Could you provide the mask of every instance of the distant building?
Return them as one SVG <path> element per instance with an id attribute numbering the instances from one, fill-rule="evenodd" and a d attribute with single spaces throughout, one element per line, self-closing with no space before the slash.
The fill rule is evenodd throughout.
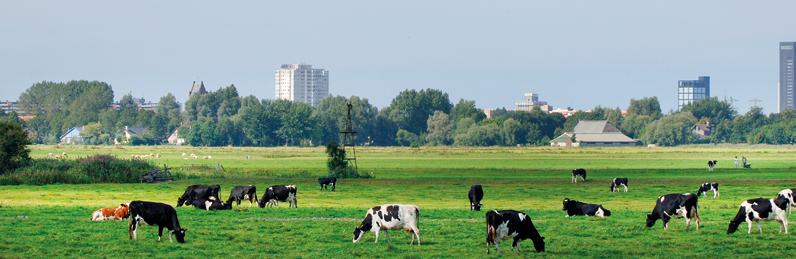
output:
<path id="1" fill-rule="evenodd" d="M 696 80 L 682 80 L 678 81 L 678 110 L 682 109 L 683 106 L 690 104 L 694 102 L 706 99 L 710 97 L 710 77 L 706 76 L 701 76 Z"/>
<path id="2" fill-rule="evenodd" d="M 180 137 L 179 133 L 179 129 L 175 129 L 175 131 L 167 138 L 167 142 L 170 144 L 175 145 L 181 145 L 185 143 L 186 142 L 184 138 Z"/>
<path id="3" fill-rule="evenodd" d="M 706 123 L 701 123 L 695 124 L 692 128 L 693 131 L 699 138 L 704 139 L 705 137 L 709 137 L 711 135 L 712 131 L 711 132 L 712 127 L 709 121 L 704 122 Z"/>
<path id="4" fill-rule="evenodd" d="M 199 81 L 201 82 L 198 84 L 194 81 L 193 82 L 192 87 L 190 91 L 189 92 L 189 98 L 194 95 L 199 94 L 206 94 L 207 92 L 203 83 L 203 81 Z"/>
<path id="5" fill-rule="evenodd" d="M 567 107 L 569 108 L 559 108 L 551 110 L 550 113 L 557 113 L 561 114 L 566 118 L 567 118 L 573 115 L 579 111 L 574 109 Z"/>
<path id="6" fill-rule="evenodd" d="M 81 127 L 75 127 L 71 128 L 61 135 L 59 144 L 82 144 L 83 142 L 83 138 L 80 134 L 83 129 L 82 125 Z"/>
<path id="7" fill-rule="evenodd" d="M 523 100 L 515 103 L 516 111 L 524 111 L 528 112 L 533 111 L 537 106 L 541 110 L 548 113 L 552 110 L 552 106 L 548 105 L 548 103 L 544 101 L 539 100 L 538 94 L 529 92 L 524 94 Z"/>
<path id="8" fill-rule="evenodd" d="M 550 141 L 550 146 L 569 147 L 582 147 L 597 146 L 601 147 L 620 146 L 635 146 L 639 144 L 639 140 L 631 139 L 605 120 L 580 120 L 571 133 L 567 132 Z"/>
<path id="9" fill-rule="evenodd" d="M 312 65 L 302 64 L 285 64 L 275 71 L 275 92 L 276 99 L 307 103 L 315 107 L 325 97 L 329 96 L 329 73 L 326 69 L 313 68 Z"/>
<path id="10" fill-rule="evenodd" d="M 8 113 L 15 112 L 19 113 L 18 108 L 18 102 L 5 100 L 7 101 L 3 102 L 0 102 L 0 111 L 1 109 L 4 113 Z"/>
<path id="11" fill-rule="evenodd" d="M 796 73 L 794 66 L 794 60 L 796 60 L 796 52 L 793 47 L 796 47 L 796 42 L 781 42 L 780 45 L 779 76 L 778 91 L 778 109 L 780 113 L 788 109 L 796 110 L 796 95 L 794 87 L 794 77 Z"/>
<path id="12" fill-rule="evenodd" d="M 142 135 L 146 130 L 145 128 L 135 127 L 131 127 L 125 126 L 123 130 L 122 134 L 119 139 L 115 140 L 115 144 L 129 144 L 134 137 L 138 137 Z"/>
<path id="13" fill-rule="evenodd" d="M 158 103 L 156 102 L 147 101 L 145 98 L 133 98 L 133 101 L 139 109 L 140 110 L 152 111 L 156 111 L 157 109 Z M 120 103 L 118 102 L 114 102 L 111 106 L 112 109 L 116 110 L 120 108 Z"/>

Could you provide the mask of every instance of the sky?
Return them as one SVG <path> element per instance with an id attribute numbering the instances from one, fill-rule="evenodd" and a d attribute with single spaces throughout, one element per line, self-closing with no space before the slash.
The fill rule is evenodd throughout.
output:
<path id="1" fill-rule="evenodd" d="M 733 97 L 738 111 L 745 112 L 756 98 L 767 113 L 776 110 L 779 41 L 796 41 L 795 1 L 687 0 L 651 1 L 601 1 L 581 0 L 559 1 L 72 1 L 48 1 L 1 1 L 0 11 L 0 100 L 16 100 L 25 89 L 40 81 L 99 80 L 112 84 L 117 100 L 127 93 L 155 101 L 170 91 L 183 103 L 193 82 L 203 80 L 209 91 L 234 83 L 240 94 L 274 99 L 274 70 L 284 63 L 305 63 L 330 70 L 330 92 L 335 95 L 367 97 L 376 106 L 385 107 L 401 90 L 431 88 L 446 90 L 454 103 L 462 98 L 474 101 L 480 108 L 511 107 L 527 92 L 534 92 L 555 107 L 589 108 L 599 106 L 626 108 L 630 99 L 657 95 L 665 112 L 676 108 L 677 81 L 706 75 L 711 77 L 711 93 L 721 99 Z"/>

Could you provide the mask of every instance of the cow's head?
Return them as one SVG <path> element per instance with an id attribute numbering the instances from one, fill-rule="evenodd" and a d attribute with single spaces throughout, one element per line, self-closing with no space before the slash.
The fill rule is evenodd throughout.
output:
<path id="1" fill-rule="evenodd" d="M 534 247 L 537 252 L 545 252 L 545 244 L 544 240 L 545 238 L 540 236 L 540 237 L 536 239 L 532 239 L 533 243 L 534 243 Z"/>
<path id="2" fill-rule="evenodd" d="M 478 204 L 471 204 L 471 209 L 476 211 L 480 211 L 481 207 L 482 206 L 484 205 L 480 203 L 476 203 Z"/>
<path id="3" fill-rule="evenodd" d="M 187 231 L 187 229 L 185 228 L 183 228 L 175 232 L 175 235 L 178 242 L 181 243 L 185 243 L 185 235 Z"/>
<path id="4" fill-rule="evenodd" d="M 741 222 L 739 221 L 737 221 L 731 220 L 728 227 L 727 234 L 731 234 L 737 231 L 738 228 Z"/>
<path id="5" fill-rule="evenodd" d="M 352 243 L 356 243 L 360 241 L 365 232 L 369 231 L 372 229 L 373 217 L 370 212 L 368 213 L 365 218 L 359 226 L 354 229 L 353 234 L 353 238 Z"/>
<path id="6" fill-rule="evenodd" d="M 646 227 L 650 228 L 654 226 L 655 222 L 659 219 L 659 216 L 655 213 L 650 213 L 652 214 L 647 214 L 646 223 Z"/>
<path id="7" fill-rule="evenodd" d="M 563 206 L 562 210 L 567 210 L 571 201 L 569 198 L 565 198 L 563 201 Z"/>

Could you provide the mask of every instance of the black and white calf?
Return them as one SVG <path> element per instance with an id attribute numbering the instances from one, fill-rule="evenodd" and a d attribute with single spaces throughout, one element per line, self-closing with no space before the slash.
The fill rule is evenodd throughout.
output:
<path id="1" fill-rule="evenodd" d="M 708 183 L 703 183 L 698 190 L 697 195 L 698 196 L 702 195 L 706 196 L 707 191 L 712 191 L 714 195 L 713 194 L 713 198 L 716 198 L 720 196 L 719 187 L 719 183 L 715 182 L 706 182 Z"/>
<path id="2" fill-rule="evenodd" d="M 585 215 L 590 216 L 596 216 L 602 218 L 606 217 L 611 215 L 611 211 L 605 208 L 600 204 L 590 204 L 581 202 L 567 198 L 563 200 L 563 210 L 567 212 L 567 217 L 576 216 L 581 216 Z"/>
<path id="3" fill-rule="evenodd" d="M 220 200 L 213 196 L 208 199 L 194 199 L 192 204 L 195 208 L 209 211 L 212 210 L 228 210 L 232 209 L 232 202 L 228 201 L 226 204 L 221 202 Z"/>
<path id="4" fill-rule="evenodd" d="M 586 179 L 587 173 L 585 169 L 581 168 L 576 169 L 572 170 L 572 183 L 577 183 L 577 178 L 581 178 L 585 183 Z"/>
<path id="5" fill-rule="evenodd" d="M 762 234 L 762 226 L 760 221 L 777 220 L 780 224 L 780 233 L 784 232 L 786 235 L 788 232 L 788 222 L 786 210 L 790 202 L 787 197 L 780 195 L 775 199 L 768 199 L 762 198 L 750 199 L 743 202 L 741 204 L 738 212 L 734 219 L 730 221 L 727 234 L 731 234 L 736 231 L 741 223 L 745 221 L 748 225 L 748 233 L 751 234 L 753 221 L 758 223 L 759 232 Z"/>
<path id="6" fill-rule="evenodd" d="M 149 225 L 158 225 L 158 241 L 161 241 L 162 233 L 164 228 L 168 229 L 169 233 L 168 234 L 170 242 L 172 241 L 172 234 L 174 234 L 178 242 L 182 243 L 186 242 L 184 238 L 187 229 L 181 228 L 177 217 L 176 210 L 171 206 L 166 204 L 153 202 L 141 201 L 132 201 L 129 206 L 130 212 L 130 222 L 128 232 L 130 239 L 137 240 L 137 233 L 139 226 L 142 221 Z"/>
<path id="7" fill-rule="evenodd" d="M 499 244 L 501 240 L 513 238 L 512 249 L 520 250 L 520 241 L 530 239 L 533 241 L 534 247 L 537 252 L 545 252 L 545 246 L 544 238 L 539 233 L 528 215 L 519 211 L 509 210 L 494 210 L 486 213 L 486 229 L 487 227 L 486 239 L 487 253 L 489 253 L 489 246 L 493 244 L 499 253 Z"/>
<path id="8" fill-rule="evenodd" d="M 193 204 L 193 199 L 201 199 L 206 200 L 210 198 L 211 196 L 215 197 L 219 197 L 220 185 L 192 185 L 187 187 L 184 193 L 178 200 L 177 207 L 180 207 L 184 204 Z"/>
<path id="9" fill-rule="evenodd" d="M 651 228 L 659 218 L 662 220 L 664 225 L 664 230 L 668 230 L 668 223 L 672 217 L 684 217 L 687 229 L 690 225 L 692 220 L 696 219 L 696 228 L 698 231 L 701 221 L 698 211 L 698 196 L 690 193 L 683 194 L 668 194 L 657 198 L 656 205 L 650 214 L 647 215 L 646 226 Z"/>
<path id="10" fill-rule="evenodd" d="M 270 204 L 271 207 L 278 206 L 278 201 L 288 201 L 290 204 L 290 208 L 297 208 L 297 189 L 295 185 L 276 185 L 268 188 L 263 195 L 258 204 L 260 208 L 263 208 Z"/>
<path id="11" fill-rule="evenodd" d="M 792 207 L 796 206 L 796 189 L 784 189 L 778 193 L 778 196 L 781 196 L 786 198 L 789 202 L 787 210 L 789 214 L 790 213 Z"/>
<path id="12" fill-rule="evenodd" d="M 715 160 L 710 160 L 707 162 L 708 166 L 708 171 L 714 171 L 715 167 L 717 163 L 717 161 Z"/>
<path id="13" fill-rule="evenodd" d="M 237 206 L 240 206 L 241 201 L 246 200 L 250 201 L 250 207 L 252 207 L 255 202 L 259 203 L 257 196 L 256 186 L 252 185 L 246 186 L 236 186 L 232 189 L 229 197 L 227 203 L 231 205 L 233 201 L 237 203 Z"/>
<path id="14" fill-rule="evenodd" d="M 472 185 L 468 193 L 468 196 L 470 204 L 470 210 L 480 211 L 480 209 L 483 204 L 481 204 L 481 200 L 482 200 L 484 195 L 483 190 L 481 185 Z"/>
<path id="15" fill-rule="evenodd" d="M 368 209 L 364 219 L 360 225 L 354 229 L 352 242 L 356 243 L 360 241 L 365 232 L 369 231 L 373 231 L 375 235 L 375 242 L 378 242 L 379 232 L 384 229 L 385 235 L 389 238 L 387 230 L 404 230 L 412 235 L 411 245 L 417 237 L 417 244 L 420 245 L 419 230 L 417 226 L 419 215 L 419 208 L 415 205 L 385 204 Z"/>
<path id="16" fill-rule="evenodd" d="M 335 191 L 337 178 L 335 177 L 319 177 L 318 180 L 320 186 L 320 190 L 328 189 L 328 186 L 331 185 L 332 189 L 332 191 Z"/>
<path id="17" fill-rule="evenodd" d="M 628 192 L 628 178 L 613 178 L 610 188 L 611 192 L 617 192 L 618 190 L 617 186 L 618 188 L 620 186 L 624 187 L 624 192 Z"/>

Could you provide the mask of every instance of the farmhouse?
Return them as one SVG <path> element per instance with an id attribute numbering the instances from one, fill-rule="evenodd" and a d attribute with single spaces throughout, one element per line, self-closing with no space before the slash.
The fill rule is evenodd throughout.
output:
<path id="1" fill-rule="evenodd" d="M 122 132 L 121 136 L 120 136 L 116 138 L 118 139 L 114 140 L 115 144 L 129 144 L 131 140 L 135 137 L 139 137 L 144 133 L 146 129 L 144 128 L 135 127 L 131 127 L 125 126 Z"/>
<path id="2" fill-rule="evenodd" d="M 168 143 L 174 145 L 181 145 L 185 143 L 185 139 L 179 136 L 179 129 L 175 129 L 175 130 L 167 139 Z"/>
<path id="3" fill-rule="evenodd" d="M 81 127 L 73 127 L 66 131 L 60 138 L 60 144 L 82 144 L 83 142 L 83 138 L 80 134 L 83 129 L 82 125 Z"/>
<path id="4" fill-rule="evenodd" d="M 639 144 L 639 140 L 631 139 L 605 120 L 581 120 L 575 127 L 573 132 L 566 132 L 558 137 L 550 141 L 550 146 L 571 147 L 604 146 L 635 146 Z"/>

